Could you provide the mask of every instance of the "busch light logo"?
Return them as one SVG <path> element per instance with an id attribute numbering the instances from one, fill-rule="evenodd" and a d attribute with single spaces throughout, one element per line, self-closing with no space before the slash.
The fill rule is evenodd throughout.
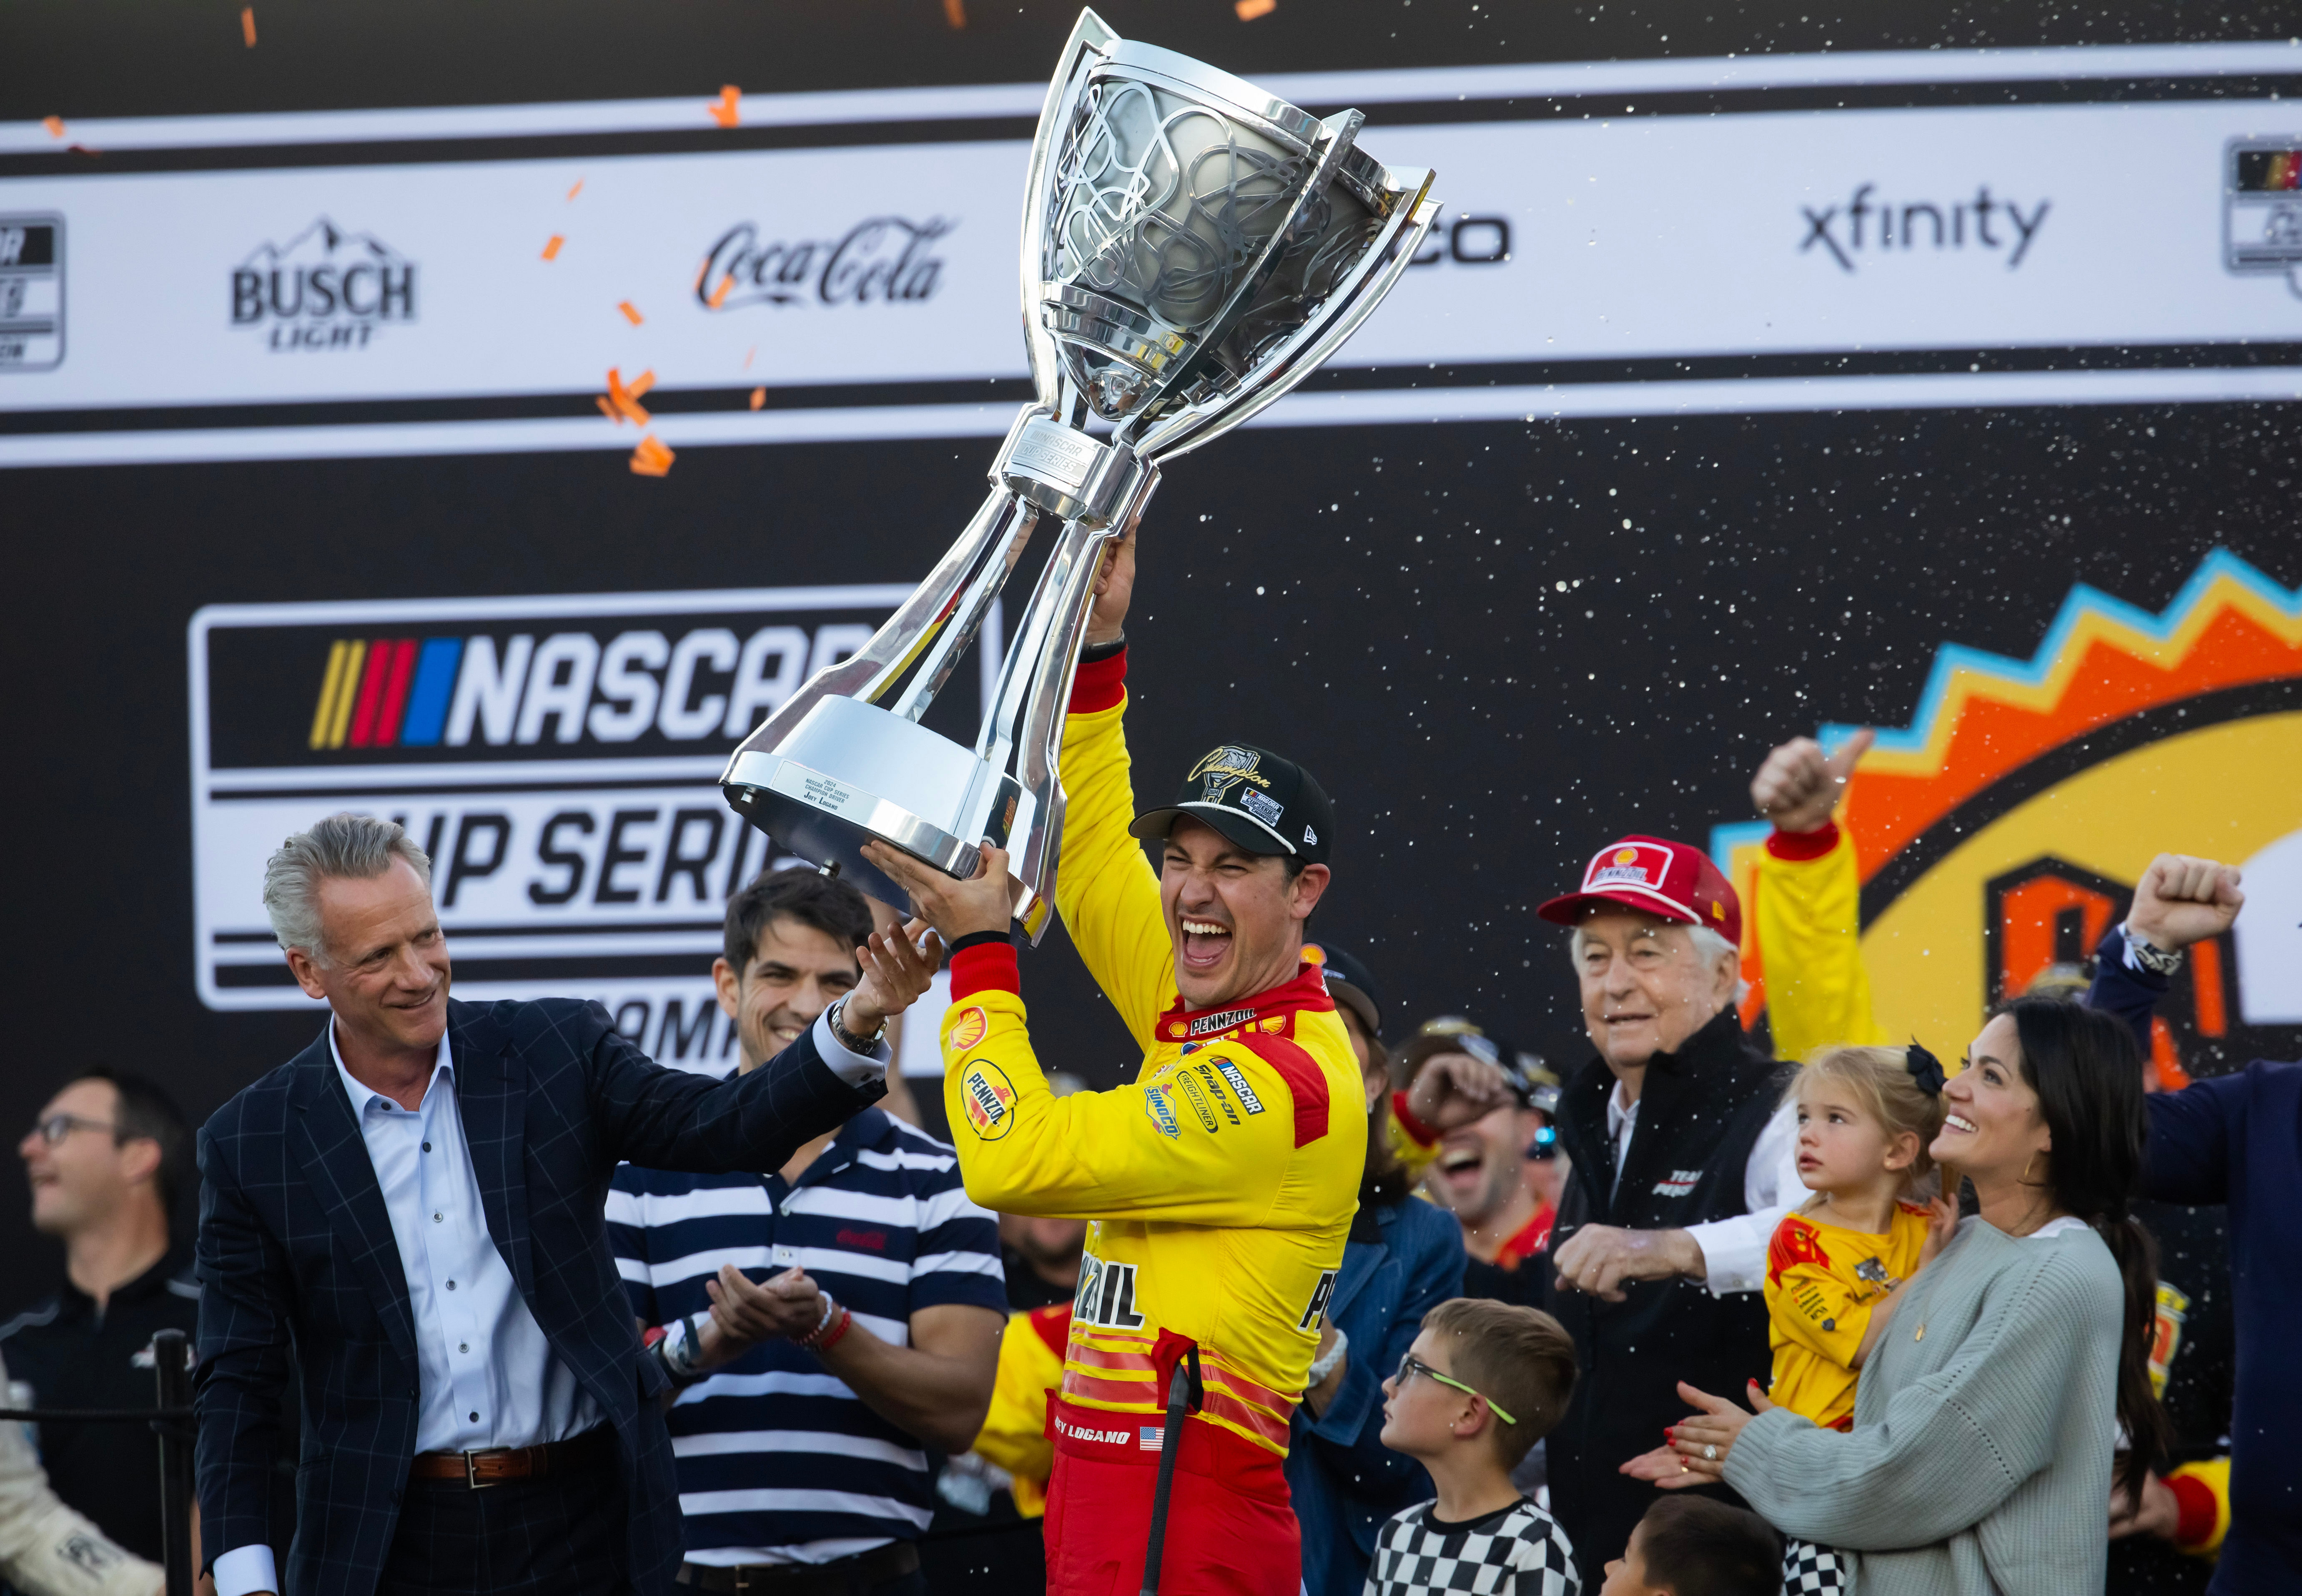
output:
<path id="1" fill-rule="evenodd" d="M 918 222 L 893 215 L 864 219 L 834 239 L 767 239 L 754 223 L 744 222 L 730 229 L 711 246 L 695 285 L 695 297 L 708 310 L 725 311 L 759 304 L 790 306 L 807 304 L 863 306 L 927 302 L 941 289 L 944 264 L 935 248 L 958 223 L 938 216 Z"/>
<path id="2" fill-rule="evenodd" d="M 371 234 L 349 232 L 323 216 L 283 246 L 265 242 L 231 273 L 231 323 L 234 328 L 261 332 L 273 352 L 365 349 L 381 325 L 416 320 L 417 265 Z"/>

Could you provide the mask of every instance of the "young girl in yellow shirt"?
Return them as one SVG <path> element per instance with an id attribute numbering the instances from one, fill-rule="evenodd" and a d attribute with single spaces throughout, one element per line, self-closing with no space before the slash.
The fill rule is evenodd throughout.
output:
<path id="1" fill-rule="evenodd" d="M 1769 1399 L 1826 1427 L 1851 1428 L 1858 1372 L 1893 1310 L 1896 1291 L 1937 1255 L 1955 1229 L 1955 1201 L 1935 1196 L 1926 1149 L 1943 1125 L 1942 1069 L 1925 1048 L 1840 1046 L 1823 1051 L 1800 1073 L 1789 1094 L 1796 1105 L 1798 1173 L 1814 1196 L 1780 1222 L 1770 1242 L 1764 1294 L 1769 1315 L 1774 1373 Z"/>

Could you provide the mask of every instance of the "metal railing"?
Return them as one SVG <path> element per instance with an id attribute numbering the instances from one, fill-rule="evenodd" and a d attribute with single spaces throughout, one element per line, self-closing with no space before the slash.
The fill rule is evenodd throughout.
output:
<path id="1" fill-rule="evenodd" d="M 164 1329 L 155 1332 L 152 1343 L 155 1363 L 155 1406 L 150 1408 L 107 1409 L 0 1408 L 0 1421 L 38 1423 L 147 1424 L 158 1441 L 165 1596 L 192 1596 L 194 1572 L 191 1564 L 192 1441 L 189 1339 L 181 1330 Z"/>

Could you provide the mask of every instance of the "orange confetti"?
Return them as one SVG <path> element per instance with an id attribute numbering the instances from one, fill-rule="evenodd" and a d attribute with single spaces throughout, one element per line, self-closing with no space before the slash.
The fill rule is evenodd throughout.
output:
<path id="1" fill-rule="evenodd" d="M 244 6 L 240 14 L 244 39 L 246 47 L 252 48 L 257 45 L 257 36 L 253 6 Z"/>
<path id="2" fill-rule="evenodd" d="M 623 417 L 606 396 L 595 396 L 595 403 L 604 416 L 618 424 L 622 424 Z"/>
<path id="3" fill-rule="evenodd" d="M 1277 0 L 1235 0 L 1235 12 L 1240 21 L 1248 21 L 1271 13 L 1276 9 Z"/>
<path id="4" fill-rule="evenodd" d="M 630 458 L 629 468 L 634 474 L 659 477 L 667 475 L 676 457 L 674 452 L 651 433 L 643 437 Z"/>
<path id="5" fill-rule="evenodd" d="M 566 197 L 567 200 L 571 201 L 576 198 L 584 186 L 584 180 L 579 178 L 567 192 Z"/>
<path id="6" fill-rule="evenodd" d="M 755 411 L 761 409 L 767 398 L 764 386 L 754 388 L 750 396 L 749 407 Z"/>
<path id="7" fill-rule="evenodd" d="M 53 137 L 60 139 L 64 136 L 65 125 L 62 118 L 55 115 L 47 115 L 43 118 L 43 125 Z"/>
<path id="8" fill-rule="evenodd" d="M 610 367 L 608 373 L 608 396 L 598 401 L 605 412 L 620 424 L 625 418 L 643 428 L 651 420 L 650 414 L 637 403 L 638 399 L 654 385 L 655 377 L 651 369 L 643 373 L 628 387 L 621 381 L 619 368 Z"/>
<path id="9" fill-rule="evenodd" d="M 555 259 L 565 241 L 564 235 L 554 234 L 549 239 L 542 253 L 542 258 L 548 262 Z"/>
<path id="10" fill-rule="evenodd" d="M 966 25 L 966 16 L 964 0 L 944 0 L 944 7 L 948 23 L 953 29 L 964 29 Z"/>
<path id="11" fill-rule="evenodd" d="M 724 279 L 709 298 L 708 307 L 716 312 L 721 308 L 731 292 L 735 280 L 732 275 Z"/>
<path id="12" fill-rule="evenodd" d="M 618 303 L 618 307 L 631 324 L 636 326 L 643 323 L 643 317 L 628 299 Z"/>
<path id="13" fill-rule="evenodd" d="M 747 350 L 744 365 L 744 369 L 748 370 L 751 366 L 756 353 L 756 344 Z"/>
<path id="14" fill-rule="evenodd" d="M 739 124 L 741 91 L 737 86 L 725 85 L 722 88 L 719 100 L 706 106 L 715 122 L 722 128 L 734 128 Z"/>

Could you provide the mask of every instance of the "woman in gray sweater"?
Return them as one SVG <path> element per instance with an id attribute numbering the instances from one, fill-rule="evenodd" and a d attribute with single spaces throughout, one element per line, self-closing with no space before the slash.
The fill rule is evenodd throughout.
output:
<path id="1" fill-rule="evenodd" d="M 2130 1493 L 2167 1441 L 2166 1424 L 2151 1391 L 2146 1362 L 2156 1289 L 2146 1239 L 2126 1209 L 2139 1173 L 2146 1124 L 2139 1059 L 2130 1033 L 2106 1015 L 2057 1000 L 2021 999 L 1993 1019 L 1973 1043 L 1967 1068 L 1945 1088 L 1949 1115 L 1930 1155 L 1972 1181 L 1979 1206 L 1940 1255 L 1878 1310 L 1891 1315 L 1861 1374 L 1852 1432 L 1836 1433 L 1770 1405 L 1752 1388 L 1756 1416 L 1728 1401 L 1680 1388 L 1704 1412 L 1677 1425 L 1676 1445 L 1693 1473 L 1722 1479 L 1785 1533 L 1853 1553 L 1858 1596 L 2096 1596 L 2105 1585 L 2105 1516 L 2121 1428 L 2135 1443 L 2116 1464 Z"/>

